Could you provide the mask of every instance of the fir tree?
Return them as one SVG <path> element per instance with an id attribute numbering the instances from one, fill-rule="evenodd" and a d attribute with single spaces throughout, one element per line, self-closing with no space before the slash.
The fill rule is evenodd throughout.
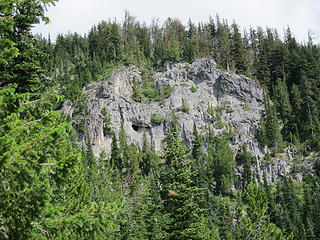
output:
<path id="1" fill-rule="evenodd" d="M 238 27 L 234 22 L 231 27 L 232 27 L 232 32 L 231 41 L 232 39 L 231 48 L 231 53 L 232 59 L 234 63 L 236 71 L 239 73 L 247 73 L 248 69 L 248 60 L 246 54 L 246 52 L 243 45 L 241 35 L 239 31 Z"/>
<path id="2" fill-rule="evenodd" d="M 114 166 L 120 170 L 120 172 L 123 168 L 124 167 L 122 162 L 121 155 L 120 151 L 118 147 L 117 139 L 115 134 L 113 134 L 112 142 L 111 147 L 111 154 L 110 159 L 112 166 Z"/>
<path id="3" fill-rule="evenodd" d="M 169 235 L 169 239 L 210 239 L 211 235 L 211 232 L 208 227 L 208 224 L 204 209 L 201 209 L 204 199 L 204 194 L 191 179 L 194 179 L 192 169 L 192 160 L 187 157 L 187 152 L 179 136 L 179 131 L 176 125 L 168 129 L 165 141 L 166 145 L 164 152 L 164 160 L 167 165 L 166 169 L 162 171 L 161 176 L 162 198 L 164 202 L 163 212 L 170 215 L 170 223 L 168 231 Z"/>
<path id="4" fill-rule="evenodd" d="M 220 194 L 225 195 L 231 193 L 232 187 L 234 183 L 234 173 L 235 163 L 233 157 L 233 152 L 226 140 L 222 138 L 216 137 L 215 139 L 214 146 L 208 145 L 208 165 L 211 170 L 212 176 L 215 181 L 215 193 L 219 195 Z"/>

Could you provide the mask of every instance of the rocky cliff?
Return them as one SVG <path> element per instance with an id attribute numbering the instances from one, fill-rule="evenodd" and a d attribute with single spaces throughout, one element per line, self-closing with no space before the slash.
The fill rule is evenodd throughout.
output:
<path id="1" fill-rule="evenodd" d="M 193 126 L 195 122 L 199 132 L 203 135 L 207 134 L 210 128 L 217 134 L 224 132 L 233 132 L 231 146 L 236 151 L 242 144 L 246 143 L 249 151 L 257 157 L 258 163 L 257 168 L 261 175 L 265 170 L 269 181 L 275 181 L 278 175 L 290 173 L 290 163 L 285 160 L 276 160 L 271 164 L 262 161 L 266 150 L 260 146 L 254 136 L 259 126 L 261 114 L 264 110 L 263 97 L 263 91 L 255 81 L 244 76 L 221 70 L 212 59 L 207 58 L 198 60 L 191 64 L 185 63 L 165 63 L 161 72 L 153 73 L 152 77 L 159 88 L 171 86 L 172 92 L 170 96 L 159 101 L 137 102 L 133 100 L 133 81 L 142 81 L 140 69 L 134 66 L 123 66 L 116 69 L 106 81 L 95 82 L 83 89 L 87 95 L 87 103 L 88 111 L 86 115 L 82 117 L 81 122 L 87 131 L 81 132 L 79 141 L 84 144 L 87 140 L 91 139 L 94 152 L 97 156 L 102 150 L 109 152 L 113 135 L 104 133 L 104 121 L 103 108 L 108 112 L 111 122 L 111 131 L 118 134 L 122 124 L 130 141 L 142 146 L 144 131 L 150 143 L 154 146 L 155 150 L 160 152 L 162 148 L 162 142 L 173 111 L 176 115 L 181 131 L 181 135 L 187 146 L 191 146 L 193 138 Z M 65 112 L 73 112 L 67 102 L 64 106 Z M 237 168 L 238 174 L 243 170 L 240 164 Z M 157 117 L 159 121 L 155 121 L 152 116 Z"/>

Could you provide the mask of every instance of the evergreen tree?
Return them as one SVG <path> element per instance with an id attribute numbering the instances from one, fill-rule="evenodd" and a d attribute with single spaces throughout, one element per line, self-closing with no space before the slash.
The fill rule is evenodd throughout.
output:
<path id="1" fill-rule="evenodd" d="M 112 166 L 114 166 L 119 170 L 121 171 L 124 167 L 122 162 L 120 150 L 119 150 L 116 136 L 114 133 L 113 135 L 111 147 L 111 153 L 110 160 L 112 164 Z"/>
<path id="2" fill-rule="evenodd" d="M 271 105 L 270 99 L 267 93 L 264 95 L 265 109 L 265 115 L 261 122 L 261 125 L 260 132 L 258 135 L 259 140 L 263 142 L 261 143 L 266 143 L 266 145 L 272 148 L 276 152 L 281 152 L 283 148 L 283 143 L 282 136 L 280 130 L 279 119 L 278 121 L 277 113 L 275 107 L 275 105 Z"/>
<path id="3" fill-rule="evenodd" d="M 211 239 L 211 235 L 204 209 L 201 209 L 204 199 L 203 191 L 201 191 L 191 179 L 194 179 L 192 169 L 192 160 L 187 157 L 187 152 L 179 136 L 179 131 L 176 125 L 168 129 L 168 131 L 165 139 L 166 145 L 164 152 L 164 160 L 167 165 L 166 169 L 162 171 L 161 176 L 162 198 L 164 202 L 163 211 L 164 214 L 169 214 L 170 218 L 168 233 L 169 233 L 169 239 Z"/>
<path id="4" fill-rule="evenodd" d="M 42 20 L 48 23 L 49 19 L 44 15 L 45 9 L 47 6 L 56 2 L 56 0 L 43 0 L 21 1 L 7 0 L 0 5 L 1 12 L 0 33 L 1 54 L 0 57 L 0 75 L 1 81 L 0 86 L 3 87 L 9 84 L 17 84 L 16 91 L 20 93 L 25 93 L 27 92 L 35 94 L 42 90 L 44 88 L 42 75 L 45 71 L 40 66 L 40 60 L 45 55 L 36 48 L 34 39 L 30 32 L 33 25 L 38 23 Z"/>
<path id="5" fill-rule="evenodd" d="M 234 182 L 234 174 L 235 162 L 233 158 L 233 152 L 226 140 L 222 138 L 216 137 L 214 143 L 214 147 L 208 146 L 208 165 L 211 170 L 213 179 L 215 180 L 215 193 L 219 195 L 222 194 L 222 195 L 231 194 L 232 189 Z"/>
<path id="6" fill-rule="evenodd" d="M 189 19 L 188 26 L 188 30 L 186 34 L 186 43 L 184 44 L 183 55 L 184 60 L 191 63 L 194 61 L 199 54 L 199 42 L 197 38 L 197 30 L 195 25 Z"/>
<path id="7" fill-rule="evenodd" d="M 177 62 L 181 60 L 180 53 L 180 46 L 178 41 L 174 38 L 173 38 L 169 40 L 168 39 L 167 52 L 167 59 L 174 62 Z"/>
<path id="8" fill-rule="evenodd" d="M 148 175 L 149 174 L 151 170 L 155 170 L 156 166 L 156 158 L 155 154 L 152 150 L 150 144 L 149 145 L 147 138 L 146 133 L 144 130 L 143 140 L 143 144 L 141 154 L 142 154 L 142 158 L 140 163 L 140 167 L 141 171 L 144 175 Z"/>
<path id="9" fill-rule="evenodd" d="M 284 126 L 283 130 L 283 134 L 284 136 L 288 136 L 289 135 L 289 131 L 290 125 L 289 127 L 289 122 L 291 118 L 291 112 L 292 110 L 289 98 L 289 96 L 287 88 L 285 81 L 282 80 L 278 78 L 275 85 L 273 93 L 274 97 L 273 96 L 275 106 L 280 118 L 281 119 Z"/>
<path id="10" fill-rule="evenodd" d="M 201 137 L 198 132 L 196 125 L 194 121 L 193 132 L 193 134 L 194 138 L 192 146 L 192 152 L 191 152 L 193 160 L 194 166 L 192 167 L 194 172 L 195 172 L 196 176 L 195 180 L 199 188 L 203 188 L 205 187 L 206 179 L 206 170 L 204 160 L 204 154 L 202 148 L 203 144 L 202 143 Z"/>
<path id="11" fill-rule="evenodd" d="M 286 239 L 280 229 L 273 224 L 268 221 L 268 217 L 266 214 L 268 202 L 267 204 L 267 197 L 265 192 L 263 188 L 257 187 L 254 183 L 250 183 L 246 191 L 245 200 L 248 206 L 246 211 L 247 217 L 243 216 L 241 220 L 243 225 L 243 235 L 240 239 Z"/>
<path id="12" fill-rule="evenodd" d="M 231 50 L 231 45 L 230 34 L 231 36 L 230 30 L 228 24 L 226 20 L 223 20 L 223 22 L 221 22 L 218 15 L 217 16 L 217 21 L 216 19 L 217 25 L 217 30 L 215 34 L 216 37 L 214 43 L 214 47 L 213 51 L 214 57 L 221 66 L 225 69 L 229 70 L 230 66 L 231 57 L 230 48 Z"/>
<path id="13" fill-rule="evenodd" d="M 247 147 L 246 145 L 242 145 L 237 153 L 236 157 L 236 161 L 241 164 L 243 165 L 243 172 L 241 178 L 241 189 L 246 189 L 249 183 L 253 181 L 254 181 L 253 176 L 252 169 L 251 171 L 251 166 L 255 163 L 256 159 L 255 158 L 251 153 L 247 151 Z"/>
<path id="14" fill-rule="evenodd" d="M 241 35 L 239 31 L 238 27 L 234 22 L 231 27 L 232 27 L 231 44 L 231 53 L 232 59 L 234 63 L 236 71 L 239 73 L 247 73 L 248 71 L 248 59 L 246 55 L 246 52 L 243 45 Z"/>
<path id="15" fill-rule="evenodd" d="M 300 214 L 301 210 L 301 201 L 297 195 L 298 189 L 294 185 L 293 181 L 285 178 L 280 182 L 278 183 L 276 196 L 277 196 L 276 201 L 280 203 L 280 205 L 278 208 L 279 213 L 278 214 L 277 225 L 283 229 L 289 236 L 292 232 L 295 238 L 303 238 L 304 231 L 305 231 Z"/>

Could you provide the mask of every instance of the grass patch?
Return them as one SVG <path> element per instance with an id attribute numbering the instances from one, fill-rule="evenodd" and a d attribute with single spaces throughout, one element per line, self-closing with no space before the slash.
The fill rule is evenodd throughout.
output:
<path id="1" fill-rule="evenodd" d="M 152 114 L 151 118 L 151 122 L 156 124 L 160 124 L 164 122 L 164 118 L 156 114 Z"/>

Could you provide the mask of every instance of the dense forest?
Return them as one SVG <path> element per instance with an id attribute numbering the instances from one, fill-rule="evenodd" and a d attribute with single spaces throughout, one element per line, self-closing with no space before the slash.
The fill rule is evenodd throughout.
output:
<path id="1" fill-rule="evenodd" d="M 251 29 L 242 33 L 235 21 L 231 24 L 218 16 L 209 19 L 207 23 L 194 24 L 191 19 L 185 27 L 178 19 L 167 19 L 164 23 L 154 20 L 149 26 L 138 21 L 126 11 L 124 22 L 102 21 L 90 29 L 87 35 L 71 34 L 59 35 L 55 41 L 31 34 L 32 27 L 42 21 L 49 22 L 44 10 L 56 0 L 5 0 L 0 2 L 0 221 L 0 239 L 195 239 L 320 239 L 320 54 L 320 46 L 313 43 L 311 34 L 305 44 L 298 43 L 288 27 L 282 40 L 275 29 Z M 256 158 L 243 146 L 235 154 L 231 148 L 228 134 L 200 136 L 195 124 L 193 133 L 194 137 L 191 150 L 184 145 L 175 115 L 171 116 L 171 122 L 164 140 L 165 146 L 161 154 L 155 152 L 145 138 L 142 148 L 127 141 L 125 128 L 118 135 L 114 134 L 110 154 L 101 152 L 99 157 L 94 156 L 90 142 L 85 146 L 77 145 L 77 126 L 75 121 L 60 113 L 61 104 L 66 100 L 74 101 L 77 112 L 86 109 L 85 98 L 82 89 L 93 81 L 107 80 L 112 70 L 121 65 L 136 65 L 150 72 L 158 72 L 166 61 L 179 62 L 190 62 L 203 57 L 212 57 L 222 70 L 235 72 L 250 77 L 265 90 L 265 113 L 261 118 L 261 125 L 256 137 L 260 144 L 270 149 L 269 159 L 289 148 L 296 151 L 295 171 L 299 171 L 299 167 L 307 158 L 312 166 L 300 182 L 283 175 L 277 183 L 270 183 L 255 171 Z M 146 82 L 144 96 L 149 102 L 154 100 L 151 83 Z M 244 165 L 244 173 L 237 179 L 234 172 L 236 161 Z"/>

